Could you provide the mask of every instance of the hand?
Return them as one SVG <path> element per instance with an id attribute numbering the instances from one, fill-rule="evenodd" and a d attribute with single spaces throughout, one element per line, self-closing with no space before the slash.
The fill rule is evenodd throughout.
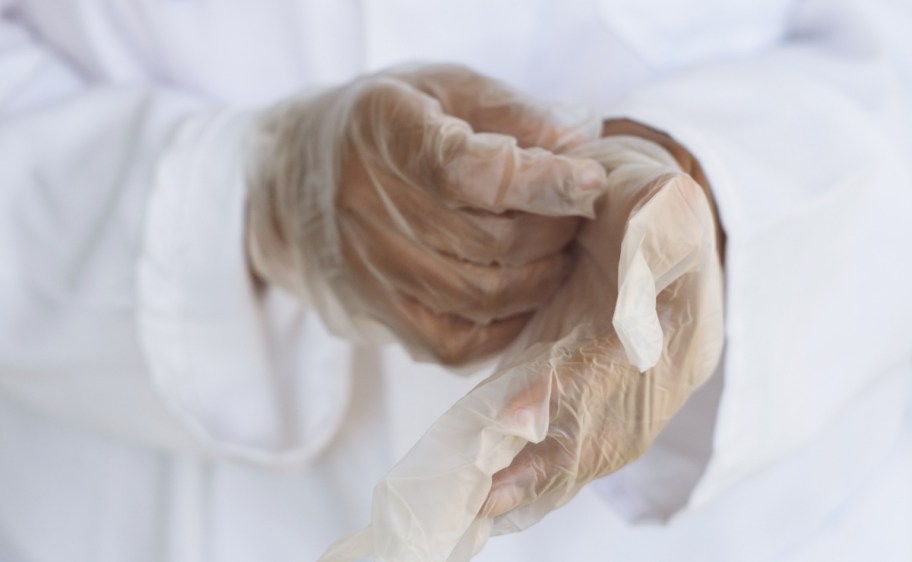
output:
<path id="1" fill-rule="evenodd" d="M 594 201 L 604 188 L 605 173 L 596 162 L 553 154 L 597 135 L 587 120 L 564 123 L 556 110 L 524 97 L 497 82 L 460 67 L 446 66 L 394 71 L 363 78 L 311 100 L 288 102 L 270 112 L 263 121 L 261 157 L 250 182 L 248 251 L 252 268 L 259 277 L 311 300 L 334 330 L 349 333 L 379 320 L 415 350 L 427 351 L 446 362 L 456 363 L 500 349 L 516 337 L 528 319 L 556 290 L 569 270 L 568 244 L 578 231 L 581 217 L 592 216 Z"/>
<path id="2" fill-rule="evenodd" d="M 531 343 L 540 342 L 527 350 L 523 370 L 535 372 L 527 385 L 507 399 L 503 415 L 529 417 L 537 424 L 547 423 L 543 441 L 526 444 L 507 467 L 494 475 L 491 491 L 480 513 L 496 518 L 499 532 L 523 529 L 572 498 L 584 484 L 615 471 L 642 455 L 676 411 L 715 368 L 722 347 L 722 300 L 721 269 L 716 252 L 713 215 L 702 189 L 689 175 L 662 168 L 660 154 L 651 165 L 647 158 L 623 160 L 616 144 L 601 143 L 581 148 L 576 154 L 604 161 L 609 171 L 610 191 L 598 210 L 598 217 L 580 232 L 576 265 L 562 290 L 529 326 Z M 617 294 L 617 309 L 604 294 Z M 655 293 L 643 293 L 642 288 L 651 286 L 654 279 Z"/>
<path id="3" fill-rule="evenodd" d="M 441 416 L 374 489 L 372 522 L 367 529 L 332 544 L 320 560 L 338 562 L 370 557 L 394 560 L 468 560 L 481 549 L 490 533 L 524 529 L 572 498 L 585 483 L 620 468 L 642 454 L 693 390 L 709 377 L 718 361 L 723 341 L 721 267 L 716 252 L 712 211 L 701 188 L 681 170 L 673 156 L 656 144 L 629 136 L 605 139 L 576 148 L 574 156 L 597 159 L 608 172 L 608 184 L 594 219 L 586 223 L 573 245 L 574 258 L 571 273 L 559 290 L 538 312 L 514 347 L 519 351 Z"/>

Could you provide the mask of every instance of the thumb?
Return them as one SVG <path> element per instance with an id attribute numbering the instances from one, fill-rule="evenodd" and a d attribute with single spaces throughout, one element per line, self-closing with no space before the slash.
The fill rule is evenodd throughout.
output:
<path id="1" fill-rule="evenodd" d="M 618 296 L 612 323 L 632 364 L 643 372 L 658 363 L 664 346 L 663 327 L 657 314 L 657 295 L 677 279 L 702 266 L 701 257 L 708 245 L 712 252 L 712 222 L 701 189 L 690 177 L 680 173 L 661 175 L 643 189 L 648 196 L 630 216 L 623 238 L 618 270 Z"/>
<path id="2" fill-rule="evenodd" d="M 536 477 L 534 471 L 527 466 L 518 466 L 513 465 L 495 474 L 490 491 L 479 513 L 483 517 L 495 518 L 535 500 Z"/>
<path id="3" fill-rule="evenodd" d="M 539 443 L 529 443 L 516 456 L 510 465 L 494 474 L 491 489 L 479 513 L 482 516 L 494 518 L 516 509 L 533 503 L 545 496 L 560 496 L 563 489 L 575 480 L 575 474 L 568 468 L 576 464 L 572 462 L 559 462 L 565 454 L 558 440 L 551 436 Z M 540 506 L 543 512 L 550 511 L 551 505 Z M 538 506 L 532 511 L 538 511 Z"/>

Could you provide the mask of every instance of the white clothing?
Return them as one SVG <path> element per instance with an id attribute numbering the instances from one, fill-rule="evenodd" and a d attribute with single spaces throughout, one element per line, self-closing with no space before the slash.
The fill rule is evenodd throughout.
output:
<path id="1" fill-rule="evenodd" d="M 0 561 L 185 561 L 314 560 L 332 540 L 367 523 L 371 487 L 442 411 L 485 375 L 457 378 L 432 365 L 414 364 L 398 348 L 360 349 L 327 333 L 313 311 L 277 291 L 256 294 L 247 275 L 243 250 L 243 167 L 251 109 L 391 65 L 416 59 L 462 62 L 548 100 L 584 103 L 607 115 L 627 115 L 668 131 L 699 157 L 710 178 L 727 232 L 727 349 L 721 371 L 693 398 L 643 459 L 586 489 L 575 501 L 527 532 L 491 540 L 478 560 L 909 560 L 912 556 L 912 420 L 905 414 L 912 384 L 912 302 L 907 287 L 912 265 L 905 255 L 912 232 L 912 38 L 912 6 L 903 1 L 704 0 L 683 5 L 672 0 L 601 0 L 431 3 L 414 0 L 259 0 L 0 0 L 0 450 Z"/>

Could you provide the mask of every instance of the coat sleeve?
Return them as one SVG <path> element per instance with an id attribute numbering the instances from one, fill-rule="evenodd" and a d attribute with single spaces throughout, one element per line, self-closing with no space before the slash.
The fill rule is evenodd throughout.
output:
<path id="1" fill-rule="evenodd" d="M 909 242 L 912 238 L 912 135 L 912 46 L 907 29 L 912 19 L 912 5 L 902 1 L 832 2 L 811 0 L 796 3 L 777 43 L 724 61 L 701 60 L 698 65 L 679 65 L 659 80 L 635 90 L 610 108 L 610 114 L 634 118 L 670 133 L 696 155 L 706 169 L 727 235 L 726 276 L 726 349 L 717 405 L 705 428 L 712 433 L 706 468 L 674 506 L 649 496 L 675 480 L 659 451 L 619 473 L 621 482 L 635 483 L 640 491 L 619 488 L 616 481 L 604 487 L 626 495 L 634 518 L 666 518 L 688 503 L 698 506 L 788 457 L 860 411 L 862 401 L 879 394 L 880 407 L 867 410 L 874 418 L 857 419 L 858 432 L 843 434 L 840 447 L 854 451 L 852 462 L 826 469 L 834 473 L 862 468 L 896 429 L 905 397 L 876 390 L 890 383 L 888 375 L 912 356 Z M 683 418 L 693 422 L 693 412 L 684 411 Z M 683 443 L 694 436 L 679 432 Z M 675 443 L 666 443 L 666 452 L 675 450 Z"/>
<path id="2" fill-rule="evenodd" d="M 167 89 L 114 84 L 85 75 L 31 34 L 13 7 L 3 1 L 0 23 L 0 370 L 0 390 L 51 415 L 142 442 L 208 454 L 229 455 L 269 464 L 297 463 L 311 458 L 332 437 L 344 413 L 348 394 L 349 346 L 327 334 L 311 310 L 278 293 L 256 290 L 247 272 L 244 248 L 244 165 L 252 141 L 251 117 Z"/>

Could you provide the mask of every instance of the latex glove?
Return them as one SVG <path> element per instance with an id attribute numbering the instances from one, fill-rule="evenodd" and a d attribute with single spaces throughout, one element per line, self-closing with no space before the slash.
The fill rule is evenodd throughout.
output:
<path id="1" fill-rule="evenodd" d="M 667 133 L 649 126 L 641 122 L 626 118 L 612 118 L 603 120 L 601 137 L 622 136 L 631 136 L 647 140 L 658 145 L 672 156 L 682 172 L 692 177 L 703 190 L 712 210 L 714 219 L 717 248 L 721 260 L 724 265 L 725 254 L 726 236 L 719 218 L 718 209 L 707 178 L 701 164 L 691 152 Z"/>
<path id="2" fill-rule="evenodd" d="M 320 561 L 341 562 L 368 556 L 387 561 L 464 561 L 480 550 L 490 533 L 522 530 L 571 499 L 587 482 L 618 469 L 641 455 L 690 394 L 714 372 L 723 344 L 722 281 L 711 208 L 702 189 L 679 166 L 670 154 L 654 143 L 631 137 L 611 137 L 577 148 L 574 154 L 599 160 L 609 172 L 607 194 L 598 202 L 596 218 L 584 226 L 575 245 L 573 271 L 555 296 L 539 311 L 497 372 L 450 408 L 375 488 L 371 524 L 364 531 L 331 545 Z"/>
<path id="3" fill-rule="evenodd" d="M 579 228 L 579 217 L 592 216 L 594 201 L 604 187 L 605 173 L 595 162 L 551 153 L 598 135 L 599 122 L 579 115 L 571 118 L 463 67 L 435 66 L 370 75 L 315 98 L 289 102 L 272 110 L 263 120 L 261 156 L 249 183 L 249 252 L 252 268 L 259 276 L 313 302 L 333 331 L 346 335 L 372 337 L 379 323 L 391 329 L 419 356 L 428 351 L 445 362 L 458 362 L 502 348 L 516 336 L 534 311 L 551 296 L 568 272 L 567 246 Z"/>
<path id="4" fill-rule="evenodd" d="M 542 372 L 506 401 L 505 411 L 548 424 L 543 440 L 525 445 L 508 467 L 494 474 L 491 492 L 481 512 L 487 517 L 499 517 L 495 530 L 505 532 L 526 528 L 547 513 L 570 500 L 584 484 L 615 471 L 641 456 L 693 391 L 711 375 L 719 359 L 723 340 L 721 268 L 716 247 L 715 220 L 702 187 L 690 176 L 660 167 L 667 156 L 636 139 L 606 140 L 580 148 L 575 154 L 599 159 L 611 171 L 611 198 L 599 207 L 599 216 L 580 233 L 576 266 L 565 287 L 529 326 L 530 342 L 556 342 L 529 359 L 524 368 Z M 617 147 L 618 140 L 639 150 L 637 160 Z M 617 294 L 618 308 L 602 294 Z"/>

